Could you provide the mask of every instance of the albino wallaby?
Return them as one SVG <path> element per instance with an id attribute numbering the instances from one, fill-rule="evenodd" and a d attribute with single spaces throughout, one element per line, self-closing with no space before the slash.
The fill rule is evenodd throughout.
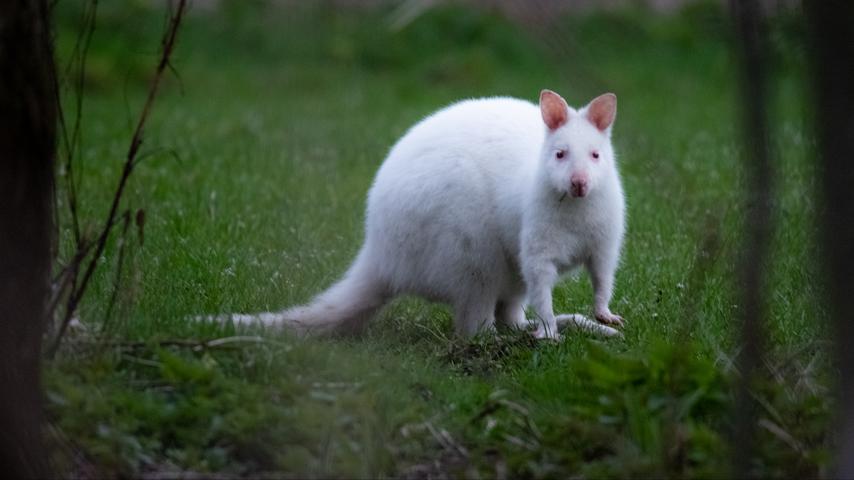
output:
<path id="1" fill-rule="evenodd" d="M 401 294 L 413 294 L 452 305 L 457 332 L 466 336 L 494 328 L 496 320 L 515 327 L 529 326 L 524 310 L 526 302 L 536 311 L 537 338 L 558 338 L 558 323 L 567 323 L 605 335 L 620 335 L 616 329 L 601 324 L 623 326 L 623 319 L 608 309 L 624 231 L 625 202 L 610 138 L 618 101 L 614 93 L 601 95 L 577 111 L 555 92 L 542 90 L 539 105 L 512 98 L 491 98 L 462 101 L 440 110 L 416 124 L 393 147 L 378 172 L 368 195 L 364 245 L 344 277 L 308 304 L 280 312 L 230 316 L 238 322 L 259 321 L 307 332 L 325 332 L 358 329 L 392 298 Z M 551 292 L 560 275 L 582 265 L 589 271 L 595 292 L 594 310 L 597 323 L 579 314 L 554 315 Z"/>

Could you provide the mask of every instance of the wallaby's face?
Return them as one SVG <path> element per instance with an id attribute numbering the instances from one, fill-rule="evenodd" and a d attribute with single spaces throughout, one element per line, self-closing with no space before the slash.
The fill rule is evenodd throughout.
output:
<path id="1" fill-rule="evenodd" d="M 616 96 L 609 93 L 600 96 L 578 111 L 568 106 L 564 99 L 550 90 L 543 90 L 540 97 L 540 106 L 543 119 L 547 127 L 547 132 L 542 152 L 542 160 L 550 185 L 558 192 L 581 200 L 595 191 L 602 178 L 614 168 L 613 150 L 610 141 L 610 133 L 616 114 Z"/>

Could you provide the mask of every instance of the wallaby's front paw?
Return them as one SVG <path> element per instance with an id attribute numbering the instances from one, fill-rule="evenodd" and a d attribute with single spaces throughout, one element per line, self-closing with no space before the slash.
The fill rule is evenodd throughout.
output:
<path id="1" fill-rule="evenodd" d="M 620 327 L 624 327 L 625 323 L 624 319 L 620 316 L 614 314 L 610 312 L 604 312 L 602 313 L 598 313 L 594 316 L 599 322 L 607 325 L 611 325 Z"/>

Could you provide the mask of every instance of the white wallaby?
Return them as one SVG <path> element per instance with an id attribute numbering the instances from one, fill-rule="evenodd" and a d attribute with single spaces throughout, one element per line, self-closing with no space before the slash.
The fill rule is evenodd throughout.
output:
<path id="1" fill-rule="evenodd" d="M 358 329 L 390 299 L 401 294 L 413 294 L 452 305 L 457 333 L 468 336 L 494 327 L 496 320 L 515 327 L 529 326 L 524 310 L 526 300 L 536 313 L 537 338 L 558 338 L 558 323 L 566 323 L 607 336 L 620 334 L 616 329 L 603 325 L 622 326 L 624 320 L 608 309 L 624 231 L 625 202 L 610 138 L 617 107 L 616 96 L 607 92 L 577 111 L 555 92 L 542 90 L 539 106 L 513 98 L 494 98 L 460 101 L 433 114 L 412 127 L 395 145 L 380 168 L 368 195 L 364 246 L 343 278 L 308 304 L 280 312 L 230 316 L 237 321 L 281 325 L 305 332 L 325 332 Z M 594 311 L 598 323 L 579 314 L 554 315 L 551 291 L 561 275 L 583 265 L 589 271 L 595 292 Z"/>

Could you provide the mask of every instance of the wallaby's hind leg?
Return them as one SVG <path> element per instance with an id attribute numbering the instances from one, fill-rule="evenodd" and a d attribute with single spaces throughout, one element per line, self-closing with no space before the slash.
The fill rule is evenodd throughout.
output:
<path id="1" fill-rule="evenodd" d="M 500 300 L 496 307 L 496 320 L 512 328 L 526 330 L 530 324 L 525 315 L 524 308 L 524 295 L 520 295 Z"/>
<path id="2" fill-rule="evenodd" d="M 473 299 L 469 301 L 455 306 L 455 329 L 458 334 L 464 337 L 471 337 L 480 332 L 491 331 L 495 329 L 495 299 Z"/>

